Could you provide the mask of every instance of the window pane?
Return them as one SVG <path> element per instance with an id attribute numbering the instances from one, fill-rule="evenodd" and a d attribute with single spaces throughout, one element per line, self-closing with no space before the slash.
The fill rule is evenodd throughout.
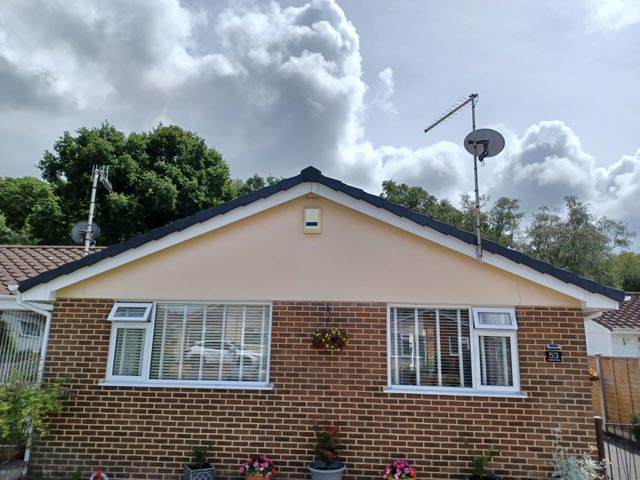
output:
<path id="1" fill-rule="evenodd" d="M 45 317 L 30 311 L 10 310 L 0 311 L 0 382 L 4 382 L 13 374 L 19 371 L 25 380 L 36 380 L 42 345 L 42 340 L 45 324 Z"/>
<path id="2" fill-rule="evenodd" d="M 467 310 L 458 310 L 449 309 L 445 310 L 439 310 L 440 342 L 441 381 L 440 386 L 447 387 L 463 387 L 468 388 L 472 387 L 471 360 L 471 355 L 468 342 L 469 334 L 469 318 Z M 450 347 L 452 343 L 456 346 L 452 353 Z M 458 355 L 461 349 L 463 355 Z"/>
<path id="3" fill-rule="evenodd" d="M 512 315 L 508 312 L 482 311 L 477 313 L 480 325 L 513 325 Z"/>
<path id="4" fill-rule="evenodd" d="M 391 371 L 392 383 L 396 385 L 411 385 L 431 387 L 459 387 L 468 388 L 472 387 L 471 356 L 469 345 L 470 328 L 469 323 L 469 313 L 467 309 L 391 308 Z"/>
<path id="5" fill-rule="evenodd" d="M 481 385 L 486 386 L 513 386 L 513 378 L 511 360 L 511 348 L 510 337 L 504 336 L 479 336 Z"/>
<path id="6" fill-rule="evenodd" d="M 392 365 L 392 376 L 394 384 L 403 385 L 415 385 L 416 381 L 415 340 L 414 342 L 415 322 L 415 309 L 411 308 L 396 308 L 391 310 L 392 316 L 392 343 L 391 347 Z"/>
<path id="7" fill-rule="evenodd" d="M 116 342 L 112 375 L 117 376 L 140 376 L 143 353 L 145 329 L 123 328 L 117 328 Z"/>
<path id="8" fill-rule="evenodd" d="M 190 305 L 159 304 L 156 309 L 156 317 L 153 338 L 150 379 L 221 381 L 267 381 L 267 369 L 268 307 L 263 305 L 250 306 L 240 305 Z"/>

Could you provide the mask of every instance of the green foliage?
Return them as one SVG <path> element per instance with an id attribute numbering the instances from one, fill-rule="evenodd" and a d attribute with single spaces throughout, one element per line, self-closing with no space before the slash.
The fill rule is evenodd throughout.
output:
<path id="1" fill-rule="evenodd" d="M 612 275 L 615 279 L 616 286 L 628 292 L 640 292 L 640 254 L 629 252 L 623 252 L 613 258 L 612 265 Z"/>
<path id="2" fill-rule="evenodd" d="M 630 431 L 636 443 L 640 445 L 640 415 L 634 412 L 629 415 L 631 426 Z"/>
<path id="3" fill-rule="evenodd" d="M 31 177 L 14 178 L 6 177 L 0 179 L 0 243 L 9 244 L 28 244 L 43 243 L 50 231 L 58 231 L 61 217 L 61 211 L 58 204 L 58 200 L 51 186 L 41 180 Z"/>
<path id="4" fill-rule="evenodd" d="M 532 256 L 575 273 L 627 291 L 640 291 L 640 254 L 628 252 L 615 253 L 629 247 L 635 234 L 624 224 L 606 217 L 596 218 L 588 212 L 588 205 L 571 196 L 565 197 L 566 205 L 564 211 L 548 209 L 544 207 L 534 214 L 529 226 L 524 230 L 522 224 L 525 215 L 517 199 L 502 197 L 487 209 L 488 198 L 484 195 L 481 199 L 480 225 L 483 238 L 495 241 L 510 248 L 516 248 Z M 439 200 L 422 188 L 387 180 L 383 182 L 383 198 L 464 230 L 474 233 L 476 226 L 475 201 L 468 195 L 462 195 L 459 210 L 445 200 Z"/>
<path id="5" fill-rule="evenodd" d="M 0 443 L 22 447 L 28 446 L 30 435 L 32 440 L 45 436 L 48 432 L 52 415 L 62 410 L 64 405 L 64 399 L 69 396 L 69 390 L 59 381 L 52 381 L 41 384 L 23 379 L 23 375 L 17 371 L 6 383 L 0 385 Z"/>
<path id="6" fill-rule="evenodd" d="M 254 192 L 266 186 L 270 186 L 275 184 L 282 180 L 282 178 L 275 177 L 270 175 L 264 178 L 259 176 L 257 173 L 245 180 L 237 179 L 233 180 L 233 196 L 235 197 Z"/>
<path id="7" fill-rule="evenodd" d="M 198 469 L 206 468 L 208 463 L 207 456 L 208 458 L 208 452 L 211 446 L 203 446 L 205 445 L 199 446 L 197 445 L 192 447 L 192 464 Z"/>
<path id="8" fill-rule="evenodd" d="M 113 193 L 109 193 L 103 188 L 98 188 L 95 214 L 102 231 L 100 243 L 111 244 L 190 215 L 232 198 L 234 194 L 228 166 L 217 151 L 207 146 L 202 138 L 177 126 L 159 126 L 153 131 L 127 135 L 105 122 L 100 128 L 80 128 L 75 136 L 66 131 L 54 145 L 53 152 L 47 151 L 39 164 L 44 179 L 50 183 L 59 200 L 62 228 L 52 232 L 46 240 L 51 243 L 65 244 L 70 242 L 69 231 L 74 222 L 87 217 L 92 181 L 92 165 L 105 165 L 109 167 L 109 178 L 113 186 Z"/>
<path id="9" fill-rule="evenodd" d="M 390 201 L 404 206 L 412 210 L 469 232 L 476 232 L 476 225 L 475 200 L 468 195 L 462 195 L 460 209 L 455 208 L 446 198 L 439 200 L 421 187 L 398 184 L 392 180 L 387 180 L 382 183 L 383 191 L 381 196 Z M 497 242 L 509 247 L 515 247 L 521 222 L 524 216 L 518 200 L 505 197 L 499 198 L 488 211 L 484 212 L 489 197 L 483 196 L 480 198 L 481 210 L 480 221 L 483 237 Z"/>
<path id="10" fill-rule="evenodd" d="M 414 211 L 431 217 L 437 220 L 456 226 L 462 225 L 463 219 L 463 215 L 461 211 L 456 209 L 447 199 L 439 200 L 421 187 L 411 186 L 404 184 L 398 184 L 393 180 L 387 180 L 382 183 L 383 190 L 381 197 L 393 202 L 404 206 Z"/>
<path id="11" fill-rule="evenodd" d="M 533 220 L 527 231 L 528 242 L 525 249 L 526 253 L 582 276 L 589 277 L 606 284 L 615 284 L 616 280 L 611 272 L 615 249 L 624 248 L 630 246 L 630 240 L 635 234 L 629 231 L 625 225 L 604 217 L 595 219 L 588 211 L 588 206 L 573 196 L 565 197 L 566 204 L 564 212 L 542 208 L 534 215 Z"/>
<path id="12" fill-rule="evenodd" d="M 565 447 L 561 444 L 561 431 L 558 426 L 555 430 L 553 444 L 554 449 L 552 465 L 554 466 L 554 477 L 559 477 L 563 480 L 599 480 L 604 478 L 600 473 L 601 467 L 591 456 L 591 452 L 573 454 Z"/>
<path id="13" fill-rule="evenodd" d="M 488 478 L 487 467 L 488 463 L 499 453 L 491 443 L 486 449 L 478 450 L 472 449 L 467 438 L 462 437 L 464 443 L 468 450 L 469 454 L 472 458 L 473 470 L 474 478 L 480 480 Z"/>

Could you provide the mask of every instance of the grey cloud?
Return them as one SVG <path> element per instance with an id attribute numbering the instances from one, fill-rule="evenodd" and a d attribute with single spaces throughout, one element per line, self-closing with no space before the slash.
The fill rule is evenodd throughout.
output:
<path id="1" fill-rule="evenodd" d="M 592 157 L 582 149 L 579 139 L 569 127 L 560 121 L 543 121 L 528 128 L 522 139 L 517 139 L 509 145 L 507 154 L 502 156 L 502 161 L 498 163 L 490 190 L 490 196 L 496 198 L 503 195 L 519 198 L 525 209 L 533 210 L 543 206 L 558 206 L 562 204 L 564 196 L 569 194 L 576 195 L 584 199 L 590 197 L 593 189 L 593 174 L 594 162 Z"/>

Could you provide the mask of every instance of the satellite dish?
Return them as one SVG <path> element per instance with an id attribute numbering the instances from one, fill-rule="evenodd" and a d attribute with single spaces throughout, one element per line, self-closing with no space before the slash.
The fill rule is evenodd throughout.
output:
<path id="1" fill-rule="evenodd" d="M 504 149 L 505 141 L 502 135 L 497 131 L 490 129 L 478 129 L 468 134 L 464 140 L 464 147 L 472 155 L 478 154 L 478 159 L 482 162 L 487 157 L 491 157 L 497 155 Z"/>
<path id="2" fill-rule="evenodd" d="M 76 222 L 71 231 L 70 235 L 72 239 L 75 243 L 84 243 L 87 234 L 88 220 L 82 220 L 77 222 Z M 99 225 L 93 221 L 92 226 L 92 231 L 91 240 L 96 240 L 99 236 L 101 231 Z"/>

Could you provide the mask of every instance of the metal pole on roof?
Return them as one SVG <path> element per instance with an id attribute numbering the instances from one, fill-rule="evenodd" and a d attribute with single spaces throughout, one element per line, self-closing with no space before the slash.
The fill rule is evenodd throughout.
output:
<path id="1" fill-rule="evenodd" d="M 472 94 L 470 97 L 472 108 L 472 134 L 474 142 L 474 151 L 473 155 L 474 159 L 475 204 L 476 224 L 476 251 L 478 262 L 482 264 L 482 250 L 481 227 L 480 204 L 478 174 L 478 143 L 476 127 L 475 109 L 478 98 L 478 94 Z"/>
<path id="2" fill-rule="evenodd" d="M 110 193 L 112 190 L 112 186 L 108 179 L 108 166 L 99 166 L 94 165 L 92 172 L 93 178 L 88 220 L 85 232 L 83 256 L 87 256 L 93 239 L 93 220 L 98 179 Z"/>
<path id="3" fill-rule="evenodd" d="M 478 160 L 478 141 L 476 131 L 475 109 L 479 96 L 476 92 L 475 94 L 470 94 L 468 98 L 424 129 L 425 134 L 449 118 L 467 105 L 471 103 L 472 111 L 472 131 L 471 135 L 473 139 L 473 144 L 475 192 L 476 231 L 476 253 L 478 261 L 482 264 L 482 243 L 480 227 L 480 203 L 478 181 L 478 170 L 477 166 Z"/>

